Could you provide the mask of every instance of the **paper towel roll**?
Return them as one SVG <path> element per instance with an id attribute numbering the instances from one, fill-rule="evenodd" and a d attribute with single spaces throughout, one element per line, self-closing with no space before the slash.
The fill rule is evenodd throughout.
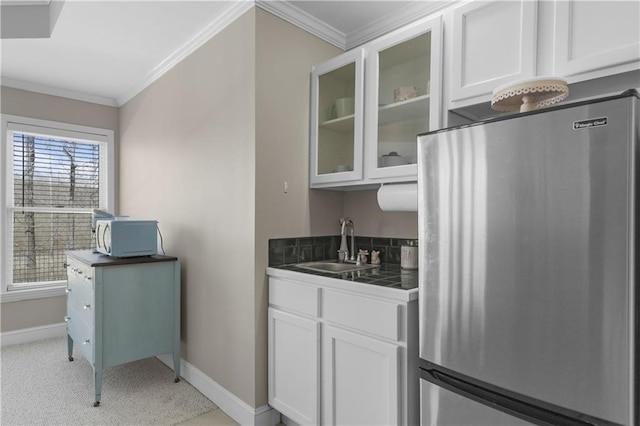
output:
<path id="1" fill-rule="evenodd" d="M 377 193 L 377 198 L 379 206 L 382 211 L 409 212 L 418 212 L 418 196 L 417 183 L 403 183 L 401 184 L 387 184 L 380 187 Z"/>

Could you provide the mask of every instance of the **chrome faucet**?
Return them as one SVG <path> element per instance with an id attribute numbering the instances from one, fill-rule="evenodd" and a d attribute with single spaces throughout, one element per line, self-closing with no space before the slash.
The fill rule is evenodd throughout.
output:
<path id="1" fill-rule="evenodd" d="M 338 257 L 340 262 L 356 262 L 355 249 L 354 222 L 353 224 L 352 218 L 340 218 L 341 230 L 341 243 L 340 248 L 338 251 Z M 346 235 L 346 231 L 347 227 L 350 227 L 351 233 L 351 256 L 349 256 L 349 250 L 347 244 Z"/>

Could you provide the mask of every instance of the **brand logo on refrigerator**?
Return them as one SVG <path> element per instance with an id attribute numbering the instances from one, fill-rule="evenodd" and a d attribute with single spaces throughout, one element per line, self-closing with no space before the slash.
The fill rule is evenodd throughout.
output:
<path id="1" fill-rule="evenodd" d="M 573 122 L 573 130 L 587 129 L 597 127 L 606 126 L 608 123 L 608 117 L 602 117 L 598 118 Z"/>

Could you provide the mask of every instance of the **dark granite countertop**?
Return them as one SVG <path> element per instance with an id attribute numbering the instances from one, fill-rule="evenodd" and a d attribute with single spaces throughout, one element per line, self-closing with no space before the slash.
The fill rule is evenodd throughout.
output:
<path id="1" fill-rule="evenodd" d="M 338 273 L 321 272 L 299 267 L 294 264 L 284 264 L 286 265 L 271 266 L 271 268 L 284 270 L 312 275 L 329 278 L 345 280 L 389 288 L 410 290 L 418 288 L 418 271 L 401 269 L 400 265 L 394 264 L 382 264 L 378 267 L 354 272 Z"/>

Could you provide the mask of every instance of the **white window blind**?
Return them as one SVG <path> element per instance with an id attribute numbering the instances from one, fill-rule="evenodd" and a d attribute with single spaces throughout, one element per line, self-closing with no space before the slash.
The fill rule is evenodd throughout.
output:
<path id="1" fill-rule="evenodd" d="M 79 132 L 61 128 L 43 127 L 24 124 L 9 123 L 6 128 L 7 154 L 10 166 L 7 175 L 5 233 L 7 239 L 6 254 L 3 258 L 8 285 L 3 286 L 3 291 L 38 288 L 59 284 L 66 279 L 65 252 L 69 250 L 90 249 L 94 244 L 91 229 L 91 212 L 96 208 L 107 209 L 109 180 L 107 170 L 109 150 L 108 138 L 99 134 Z"/>

